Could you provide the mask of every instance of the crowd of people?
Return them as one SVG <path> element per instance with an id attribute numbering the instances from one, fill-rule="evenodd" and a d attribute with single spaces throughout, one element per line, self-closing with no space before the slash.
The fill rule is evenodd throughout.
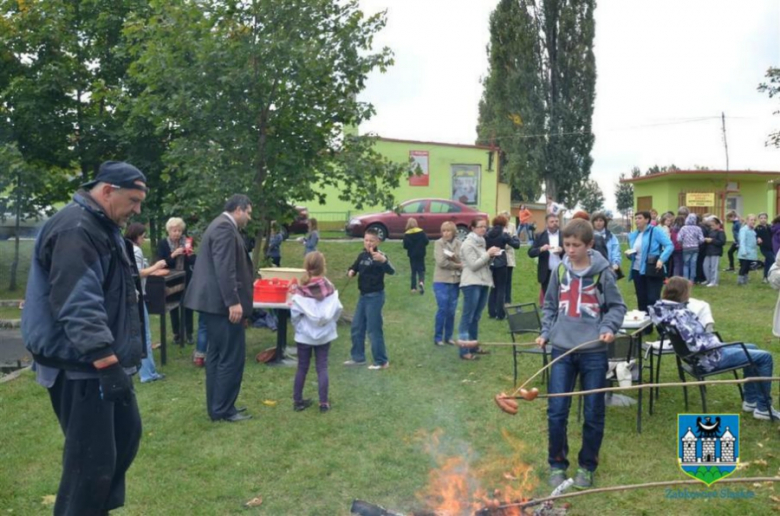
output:
<path id="1" fill-rule="evenodd" d="M 24 340 L 34 359 L 37 382 L 46 388 L 65 437 L 62 474 L 54 514 L 104 514 L 125 504 L 125 475 L 138 450 L 142 431 L 132 378 L 138 372 L 142 383 L 163 379 L 154 364 L 149 319 L 144 297 L 146 278 L 178 270 L 186 271 L 185 320 L 171 313 L 174 336 L 193 343 L 193 312 L 200 314 L 195 364 L 206 366 L 206 410 L 212 421 L 238 422 L 252 419 L 246 408 L 236 406 L 242 383 L 246 352 L 246 323 L 252 311 L 254 268 L 242 230 L 252 218 L 252 203 L 246 195 L 233 195 L 203 233 L 197 255 L 181 218 L 171 218 L 166 225 L 167 237 L 157 245 L 158 260 L 149 265 L 142 253 L 146 227 L 128 220 L 139 213 L 148 191 L 145 175 L 127 162 L 105 162 L 94 180 L 83 185 L 70 203 L 45 223 L 35 243 L 22 321 Z M 434 247 L 433 290 L 437 305 L 433 335 L 435 346 L 458 345 L 461 360 L 476 360 L 488 352 L 479 346 L 479 323 L 486 306 L 491 319 L 505 319 L 521 231 L 526 233 L 529 257 L 536 259 L 543 327 L 536 344 L 551 347 L 553 358 L 561 357 L 550 370 L 550 393 L 571 393 L 579 375 L 584 390 L 604 387 L 608 365 L 607 346 L 619 331 L 627 309 L 616 283 L 623 276 L 619 242 L 608 228 L 608 215 L 579 213 L 561 227 L 562 206 L 549 201 L 544 230 L 530 238 L 527 218 L 516 229 L 505 212 L 490 220 L 475 217 L 462 243 L 453 224 L 445 221 Z M 725 243 L 722 225 L 716 216 L 698 217 L 681 209 L 677 218 L 640 211 L 628 240 L 629 281 L 633 281 L 638 305 L 660 324 L 674 321 L 690 330 L 694 349 L 713 347 L 701 363 L 712 371 L 742 365 L 739 355 L 720 350 L 712 335 L 712 318 L 691 303 L 690 290 L 700 258 L 708 286 L 717 286 L 718 262 Z M 304 396 L 305 380 L 314 358 L 320 412 L 330 412 L 328 357 L 343 307 L 333 284 L 328 280 L 325 257 L 316 250 L 319 236 L 314 218 L 302 242 L 304 278 L 292 291 L 290 312 L 299 359 L 292 390 L 293 410 L 302 412 L 314 403 Z M 348 278 L 357 277 L 359 295 L 352 322 L 350 358 L 343 364 L 381 371 L 391 367 L 382 331 L 386 275 L 396 274 L 376 232 L 369 228 L 363 238 L 363 249 L 348 270 Z M 739 284 L 744 284 L 759 255 L 775 264 L 769 250 L 780 230 L 778 218 L 769 229 L 767 215 L 740 217 L 728 214 L 738 236 L 734 248 L 740 261 Z M 591 488 L 606 424 L 604 393 L 584 395 L 582 441 L 574 487 Z M 567 427 L 571 397 L 557 397 L 547 404 L 549 483 L 555 488 L 566 478 L 569 465 Z M 428 239 L 411 219 L 403 242 L 410 261 L 412 294 L 425 294 L 425 261 Z M 762 420 L 780 416 L 771 405 L 768 384 L 747 387 L 742 409 Z M 772 355 L 748 345 L 756 370 L 746 368 L 745 376 L 772 376 Z M 282 229 L 272 225 L 268 257 L 279 266 Z M 461 293 L 463 300 L 456 336 L 456 310 Z M 371 364 L 366 357 L 366 336 L 371 342 Z"/>

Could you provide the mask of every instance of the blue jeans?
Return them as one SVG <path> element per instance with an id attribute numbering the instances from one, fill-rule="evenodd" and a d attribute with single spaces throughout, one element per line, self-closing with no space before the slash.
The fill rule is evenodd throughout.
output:
<path id="1" fill-rule="evenodd" d="M 489 291 L 489 287 L 478 285 L 471 285 L 460 288 L 463 294 L 463 303 L 462 314 L 458 330 L 460 340 L 478 340 L 478 327 L 481 316 L 487 303 Z M 459 353 L 461 357 L 475 351 L 472 348 L 459 347 Z"/>
<path id="2" fill-rule="evenodd" d="M 518 240 L 522 232 L 525 232 L 526 234 L 527 241 L 529 245 L 533 245 L 533 233 L 530 228 L 530 224 L 520 224 L 517 230 L 517 234 Z"/>
<path id="3" fill-rule="evenodd" d="M 196 352 L 196 356 L 206 357 L 208 341 L 206 327 L 205 318 L 199 314 L 199 320 L 197 334 Z"/>
<path id="4" fill-rule="evenodd" d="M 438 307 L 435 318 L 434 342 L 446 342 L 452 339 L 454 328 L 454 321 L 458 302 L 459 292 L 459 284 L 435 282 L 433 288 Z"/>
<path id="5" fill-rule="evenodd" d="M 694 281 L 696 274 L 697 263 L 698 255 L 698 248 L 693 250 L 683 250 L 682 256 L 683 260 L 683 277 L 690 281 Z"/>
<path id="6" fill-rule="evenodd" d="M 755 366 L 755 370 L 746 366 L 743 371 L 745 377 L 771 377 L 773 372 L 773 358 L 770 352 L 758 349 L 757 345 L 745 343 L 750 356 Z M 758 410 L 767 411 L 766 398 L 771 403 L 771 382 L 755 382 L 744 384 L 744 392 L 745 402 L 756 403 Z M 721 349 L 721 358 L 716 369 L 726 369 L 742 365 L 747 365 L 747 360 L 744 352 L 740 346 L 731 346 Z"/>
<path id="7" fill-rule="evenodd" d="M 146 358 L 141 359 L 141 366 L 139 370 L 139 378 L 141 382 L 148 382 L 156 379 L 160 376 L 156 369 L 152 347 L 152 342 L 150 322 L 147 308 L 144 303 L 145 336 Z"/>
<path id="8" fill-rule="evenodd" d="M 581 390 L 587 390 L 605 387 L 608 361 L 606 352 L 583 353 L 574 352 L 555 363 L 551 369 L 549 384 L 549 393 L 573 392 L 578 374 L 580 376 Z M 579 467 L 594 472 L 598 465 L 598 456 L 604 434 L 605 418 L 605 394 L 601 393 L 584 396 L 583 408 L 584 418 L 582 433 L 582 445 L 578 459 Z M 548 398 L 548 462 L 551 468 L 566 470 L 569 466 L 568 455 L 567 423 L 572 397 Z M 558 349 L 553 347 L 552 356 L 553 360 L 564 353 Z"/>
<path id="9" fill-rule="evenodd" d="M 388 362 L 383 333 L 383 325 L 382 310 L 385 300 L 385 291 L 382 291 L 360 295 L 355 312 L 351 328 L 351 336 L 352 342 L 351 357 L 354 362 L 365 362 L 365 338 L 367 332 L 371 342 L 371 351 L 375 365 L 383 365 Z"/>

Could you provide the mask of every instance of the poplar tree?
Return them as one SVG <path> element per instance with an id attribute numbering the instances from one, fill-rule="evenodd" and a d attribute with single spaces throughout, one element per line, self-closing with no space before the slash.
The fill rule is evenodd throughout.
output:
<path id="1" fill-rule="evenodd" d="M 491 40 L 488 48 L 489 70 L 483 82 L 484 87 L 478 127 L 478 143 L 499 145 L 505 153 L 506 176 L 516 193 L 525 198 L 534 197 L 544 188 L 546 195 L 571 207 L 580 200 L 580 186 L 589 176 L 592 163 L 591 152 L 594 140 L 591 129 L 595 92 L 596 67 L 593 49 L 595 0 L 501 0 L 490 18 Z"/>

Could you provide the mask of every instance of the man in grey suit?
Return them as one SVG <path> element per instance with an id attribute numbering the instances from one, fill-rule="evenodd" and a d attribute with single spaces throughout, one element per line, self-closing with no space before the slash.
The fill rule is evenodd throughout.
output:
<path id="1" fill-rule="evenodd" d="M 208 347 L 206 361 L 206 393 L 208 414 L 212 420 L 235 422 L 250 419 L 250 415 L 241 413 L 246 409 L 236 409 L 235 404 L 240 390 L 245 361 L 245 331 L 244 320 L 250 316 L 253 303 L 253 266 L 239 230 L 245 227 L 251 218 L 252 207 L 249 199 L 246 195 L 235 194 L 225 203 L 225 211 L 211 222 L 204 234 L 190 284 L 185 297 L 185 307 L 198 311 L 200 317 L 204 318 L 208 337 Z"/>

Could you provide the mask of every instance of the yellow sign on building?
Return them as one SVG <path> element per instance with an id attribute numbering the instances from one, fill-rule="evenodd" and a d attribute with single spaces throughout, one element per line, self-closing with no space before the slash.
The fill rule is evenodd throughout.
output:
<path id="1" fill-rule="evenodd" d="M 715 207 L 715 193 L 686 193 L 686 206 L 691 207 Z"/>

